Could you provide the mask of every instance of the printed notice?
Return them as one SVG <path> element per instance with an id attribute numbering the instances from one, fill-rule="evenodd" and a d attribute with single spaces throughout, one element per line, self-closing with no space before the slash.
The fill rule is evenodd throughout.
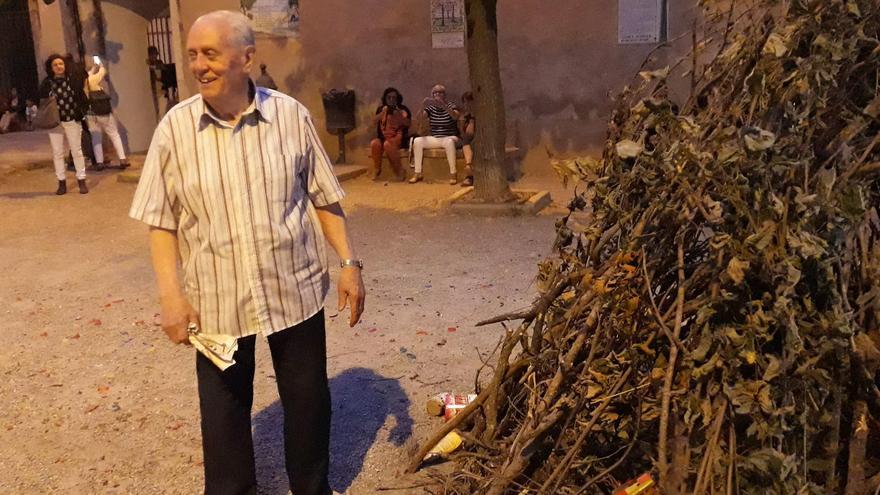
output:
<path id="1" fill-rule="evenodd" d="M 255 32 L 278 36 L 291 37 L 298 35 L 300 18 L 299 9 L 299 0 L 241 0 L 241 11 L 252 20 L 252 27 Z"/>
<path id="2" fill-rule="evenodd" d="M 618 35 L 620 44 L 657 43 L 661 41 L 661 31 L 663 24 L 663 0 L 618 0 Z"/>
<path id="3" fill-rule="evenodd" d="M 431 18 L 432 48 L 460 48 L 464 47 L 465 22 L 464 0 L 431 0 Z"/>

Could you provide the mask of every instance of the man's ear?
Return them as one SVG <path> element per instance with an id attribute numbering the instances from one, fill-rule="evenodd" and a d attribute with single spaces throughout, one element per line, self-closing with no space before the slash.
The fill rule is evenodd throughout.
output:
<path id="1" fill-rule="evenodd" d="M 244 54 L 245 61 L 244 68 L 247 73 L 250 73 L 253 68 L 255 57 L 256 48 L 252 45 L 245 47 Z"/>

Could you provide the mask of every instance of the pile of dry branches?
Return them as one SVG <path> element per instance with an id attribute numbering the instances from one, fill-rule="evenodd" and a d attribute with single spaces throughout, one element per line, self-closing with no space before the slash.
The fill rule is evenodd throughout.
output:
<path id="1" fill-rule="evenodd" d="M 489 321 L 523 321 L 505 332 L 491 376 L 484 379 L 477 400 L 436 433 L 411 460 L 414 471 L 429 448 L 454 428 L 465 438 L 465 449 L 452 455 L 457 470 L 443 480 L 443 494 L 606 494 L 620 482 L 649 470 L 656 473 L 662 493 L 862 494 L 878 485 L 871 479 L 879 467 L 866 447 L 869 435 L 876 435 L 880 398 L 874 381 L 880 357 L 873 339 L 878 323 L 880 280 L 876 174 L 880 167 L 880 5 L 874 0 L 796 0 L 783 5 L 767 0 L 757 0 L 746 6 L 727 1 L 723 10 L 707 1 L 708 39 L 694 43 L 696 63 L 713 49 L 711 60 L 693 69 L 691 99 L 675 104 L 667 97 L 666 70 L 641 73 L 640 83 L 625 91 L 613 116 L 603 157 L 557 163 L 559 169 L 586 186 L 570 205 L 571 214 L 559 221 L 553 257 L 540 265 L 541 296 L 531 309 Z M 574 218 L 593 207 L 589 221 L 579 225 Z"/>

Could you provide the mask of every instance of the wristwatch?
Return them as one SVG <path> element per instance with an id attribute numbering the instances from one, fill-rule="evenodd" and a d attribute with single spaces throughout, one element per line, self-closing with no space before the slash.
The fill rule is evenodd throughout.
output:
<path id="1" fill-rule="evenodd" d="M 352 267 L 356 267 L 359 269 L 363 269 L 363 261 L 359 259 L 346 259 L 340 261 L 340 267 L 345 267 L 349 266 Z"/>

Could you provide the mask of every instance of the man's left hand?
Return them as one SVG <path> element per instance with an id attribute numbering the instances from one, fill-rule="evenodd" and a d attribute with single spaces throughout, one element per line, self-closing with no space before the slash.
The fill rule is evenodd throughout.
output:
<path id="1" fill-rule="evenodd" d="M 365 301 L 365 291 L 361 274 L 361 269 L 356 267 L 342 267 L 340 274 L 338 284 L 339 297 L 338 306 L 339 311 L 344 310 L 346 306 L 350 306 L 350 317 L 349 324 L 351 328 L 359 321 L 364 309 Z"/>

